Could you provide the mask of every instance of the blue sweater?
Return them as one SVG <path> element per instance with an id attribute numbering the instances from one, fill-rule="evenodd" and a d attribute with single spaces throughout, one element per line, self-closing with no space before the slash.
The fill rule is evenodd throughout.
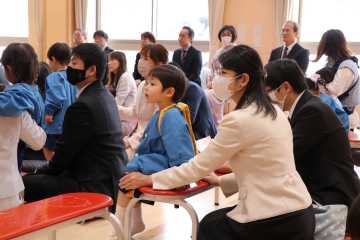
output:
<path id="1" fill-rule="evenodd" d="M 164 113 L 160 126 L 162 135 L 159 134 L 158 127 L 159 111 L 151 118 L 144 132 L 142 140 L 136 151 L 133 159 L 126 165 L 126 172 L 141 172 L 144 174 L 152 174 L 171 167 L 180 165 L 188 161 L 195 156 L 194 155 L 193 145 L 190 136 L 189 128 L 185 119 L 177 108 L 172 108 Z"/>
<path id="2" fill-rule="evenodd" d="M 4 92 L 0 92 L 0 116 L 16 116 L 20 114 L 24 111 L 28 111 L 28 112 L 38 125 L 44 116 L 44 105 L 40 94 L 37 87 L 24 83 L 18 83 L 5 88 Z"/>
<path id="3" fill-rule="evenodd" d="M 79 90 L 75 86 L 71 85 L 67 80 L 66 71 L 64 70 L 59 72 L 55 72 L 51 74 L 46 78 L 45 87 L 46 96 L 45 103 L 45 115 L 53 115 L 53 122 L 49 124 L 45 123 L 44 118 L 42 122 L 42 127 L 46 134 L 61 134 L 64 117 L 67 109 L 76 99 L 76 94 Z"/>
<path id="4" fill-rule="evenodd" d="M 344 125 L 347 132 L 349 131 L 349 119 L 347 114 L 342 107 L 338 104 L 337 104 L 335 100 L 329 96 L 325 94 L 321 94 L 320 97 L 320 98 L 330 106 L 339 118 Z"/>

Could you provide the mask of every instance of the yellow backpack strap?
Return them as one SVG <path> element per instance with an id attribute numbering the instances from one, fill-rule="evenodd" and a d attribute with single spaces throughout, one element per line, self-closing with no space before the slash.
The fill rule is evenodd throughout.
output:
<path id="1" fill-rule="evenodd" d="M 179 103 L 172 105 L 169 106 L 160 111 L 160 113 L 158 121 L 158 129 L 161 136 L 161 130 L 160 126 L 162 119 L 162 118 L 166 111 L 170 109 L 171 108 L 175 107 L 179 109 L 186 120 L 188 124 L 190 131 L 190 135 L 193 145 L 195 155 L 199 154 L 198 153 L 196 142 L 196 140 L 192 129 L 191 116 L 189 108 L 187 104 L 180 102 Z"/>

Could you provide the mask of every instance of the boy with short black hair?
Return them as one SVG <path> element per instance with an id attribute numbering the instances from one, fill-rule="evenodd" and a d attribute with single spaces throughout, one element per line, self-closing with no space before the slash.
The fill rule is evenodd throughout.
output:
<path id="1" fill-rule="evenodd" d="M 186 89 L 186 81 L 184 73 L 177 67 L 170 65 L 159 65 L 152 69 L 146 78 L 145 95 L 148 103 L 155 103 L 159 105 L 159 110 L 150 120 L 144 132 L 141 142 L 136 151 L 134 158 L 127 164 L 125 172 L 141 172 L 144 174 L 152 174 L 171 167 L 178 166 L 194 157 L 194 149 L 190 134 L 189 127 L 184 117 L 177 107 L 172 107 L 178 102 L 184 94 Z M 122 224 L 124 224 L 124 219 L 125 209 L 133 194 L 137 194 L 137 192 L 128 191 L 127 188 L 120 188 L 123 194 L 119 192 L 119 196 L 116 214 Z M 131 236 L 144 230 L 145 226 L 142 219 L 141 208 L 135 208 L 139 210 L 132 213 L 132 224 Z"/>
<path id="2" fill-rule="evenodd" d="M 67 109 L 76 99 L 77 88 L 71 85 L 67 80 L 66 69 L 68 64 L 70 63 L 71 53 L 70 47 L 64 43 L 54 43 L 49 49 L 47 53 L 47 57 L 49 60 L 49 66 L 53 73 L 47 76 L 45 82 L 45 118 L 42 122 L 42 127 L 47 135 L 47 139 L 43 149 L 45 157 L 48 161 L 50 161 L 54 153 L 55 144 L 59 138 L 62 131 L 62 127 L 65 113 Z"/>

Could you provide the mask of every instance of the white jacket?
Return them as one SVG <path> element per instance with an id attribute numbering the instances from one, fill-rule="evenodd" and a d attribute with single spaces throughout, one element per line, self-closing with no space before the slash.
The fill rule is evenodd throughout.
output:
<path id="1" fill-rule="evenodd" d="M 293 149 L 292 131 L 289 122 L 281 110 L 276 105 L 277 117 L 273 121 L 270 115 L 264 117 L 262 112 L 255 114 L 254 104 L 246 108 L 233 111 L 224 116 L 219 126 L 217 135 L 202 152 L 188 162 L 177 167 L 173 167 L 152 175 L 153 189 L 170 189 L 188 184 L 202 178 L 219 167 L 228 160 L 234 173 L 219 178 L 220 186 L 226 197 L 238 192 L 239 204 L 226 215 L 239 223 L 245 223 L 273 217 L 307 208 L 311 205 L 311 198 L 304 183 L 295 168 Z"/>
<path id="2" fill-rule="evenodd" d="M 28 112 L 24 111 L 22 114 L 12 117 L 6 117 L 0 116 L 0 174 L 1 178 L 0 183 L 0 199 L 1 199 L 13 196 L 24 190 L 24 185 L 18 171 L 17 154 L 17 150 L 19 139 L 23 140 L 28 146 L 35 150 L 40 150 L 45 143 L 46 135 L 42 128 L 37 125 Z"/>

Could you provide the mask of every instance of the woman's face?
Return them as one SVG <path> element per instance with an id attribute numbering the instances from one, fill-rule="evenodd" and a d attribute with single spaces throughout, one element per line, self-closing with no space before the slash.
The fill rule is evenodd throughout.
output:
<path id="1" fill-rule="evenodd" d="M 146 45 L 152 42 L 150 40 L 149 38 L 144 38 L 142 35 L 141 37 L 141 48 L 142 48 Z"/>
<path id="2" fill-rule="evenodd" d="M 150 57 L 150 52 L 149 52 L 145 55 L 140 55 L 140 59 L 138 63 L 138 70 L 140 74 L 144 77 L 146 77 L 150 71 L 150 70 L 154 68 L 156 64 L 155 63 Z"/>
<path id="3" fill-rule="evenodd" d="M 117 73 L 118 70 L 120 66 L 120 62 L 116 59 L 112 59 L 114 58 L 109 57 L 108 66 L 109 72 L 116 73 Z"/>
<path id="4" fill-rule="evenodd" d="M 220 35 L 222 39 L 222 37 L 230 37 L 231 39 L 232 35 L 232 34 L 230 30 L 226 29 L 222 31 Z M 233 42 L 232 40 L 231 42 Z"/>
<path id="5" fill-rule="evenodd" d="M 220 77 L 225 77 L 232 78 L 234 79 L 228 86 L 228 90 L 230 90 L 234 91 L 234 93 L 231 97 L 231 98 L 235 103 L 239 102 L 243 93 L 246 88 L 246 83 L 244 86 L 242 78 L 243 74 L 240 75 L 236 73 L 237 72 L 225 68 L 221 68 L 220 71 Z M 237 77 L 237 79 L 236 79 L 233 78 Z M 241 90 L 238 89 L 241 88 Z"/>

